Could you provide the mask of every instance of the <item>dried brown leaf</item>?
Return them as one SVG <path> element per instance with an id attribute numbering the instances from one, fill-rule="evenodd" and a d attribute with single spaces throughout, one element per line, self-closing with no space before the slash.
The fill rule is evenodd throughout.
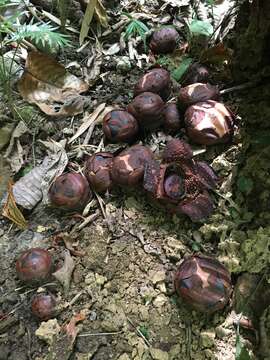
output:
<path id="1" fill-rule="evenodd" d="M 26 220 L 21 212 L 18 208 L 15 201 L 13 193 L 13 186 L 11 182 L 11 180 L 8 184 L 8 196 L 2 212 L 2 215 L 10 220 L 14 223 L 20 228 L 25 230 L 28 226 L 28 224 Z"/>
<path id="2" fill-rule="evenodd" d="M 78 94 L 84 92 L 88 89 L 88 85 L 84 81 L 69 73 L 64 66 L 59 63 L 53 58 L 40 52 L 33 51 L 29 53 L 26 62 L 26 67 L 23 75 L 18 83 L 18 88 L 22 97 L 30 103 L 35 103 L 44 112 L 48 115 L 55 116 L 71 116 L 82 112 L 85 99 Z"/>

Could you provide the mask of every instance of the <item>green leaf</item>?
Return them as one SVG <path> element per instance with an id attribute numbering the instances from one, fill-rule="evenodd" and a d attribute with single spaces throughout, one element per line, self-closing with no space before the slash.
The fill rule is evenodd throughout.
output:
<path id="1" fill-rule="evenodd" d="M 29 39 L 37 45 L 40 43 L 44 45 L 48 43 L 50 47 L 59 45 L 58 46 L 62 47 L 71 45 L 67 35 L 62 34 L 55 32 L 56 28 L 47 23 L 41 23 L 33 24 L 29 24 L 21 25 L 14 27 L 14 32 L 10 34 L 10 38 L 7 42 L 19 42 L 25 39 Z"/>
<path id="2" fill-rule="evenodd" d="M 254 184 L 252 179 L 247 177 L 241 176 L 240 176 L 237 182 L 238 189 L 242 192 L 247 194 L 250 193 L 253 188 Z"/>
<path id="3" fill-rule="evenodd" d="M 149 339 L 149 333 L 148 328 L 143 325 L 142 324 L 139 328 L 140 331 L 147 340 Z"/>
<path id="4" fill-rule="evenodd" d="M 189 67 L 193 60 L 192 58 L 188 57 L 185 58 L 184 57 L 180 65 L 172 72 L 172 76 L 176 81 L 180 81 L 180 80 L 183 76 Z"/>
<path id="5" fill-rule="evenodd" d="M 144 23 L 139 20 L 134 20 L 134 21 L 136 24 L 138 28 L 139 29 L 140 29 L 145 32 L 148 32 L 149 30 L 149 29 Z"/>
<path id="6" fill-rule="evenodd" d="M 81 27 L 79 40 L 80 44 L 81 45 L 88 34 L 88 33 L 93 17 L 97 0 L 89 0 L 83 19 Z"/>
<path id="7" fill-rule="evenodd" d="M 251 358 L 246 348 L 241 341 L 239 334 L 238 334 L 236 338 L 236 351 L 235 360 L 251 360 Z"/>
<path id="8" fill-rule="evenodd" d="M 194 19 L 189 26 L 189 28 L 190 32 L 194 35 L 204 35 L 209 37 L 213 34 L 214 30 L 213 27 L 210 22 L 206 21 L 203 21 Z"/>

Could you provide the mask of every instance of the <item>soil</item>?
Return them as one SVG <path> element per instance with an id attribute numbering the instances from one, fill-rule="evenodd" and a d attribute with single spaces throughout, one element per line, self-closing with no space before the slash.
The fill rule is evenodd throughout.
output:
<path id="1" fill-rule="evenodd" d="M 219 191 L 212 194 L 216 204 L 216 211 L 205 223 L 193 223 L 186 217 L 170 216 L 151 204 L 140 189 L 115 189 L 109 195 L 103 196 L 105 216 L 101 215 L 93 222 L 71 236 L 71 229 L 82 220 L 71 215 L 40 205 L 26 215 L 30 225 L 26 231 L 19 230 L 4 218 L 0 218 L 0 320 L 0 360 L 44 360 L 52 359 L 50 349 L 51 344 L 44 330 L 36 332 L 42 326 L 48 327 L 52 321 L 62 327 L 76 314 L 83 312 L 86 318 L 76 325 L 79 331 L 70 357 L 57 357 L 57 359 L 88 360 L 164 360 L 199 359 L 235 360 L 236 338 L 235 315 L 231 300 L 225 309 L 212 315 L 200 314 L 188 308 L 175 294 L 173 281 L 176 268 L 185 257 L 197 251 L 219 258 L 231 270 L 234 286 L 239 275 L 244 272 L 255 273 L 266 276 L 265 267 L 269 262 L 269 248 L 261 250 L 270 234 L 269 217 L 270 184 L 269 180 L 270 162 L 269 144 L 263 145 L 264 133 L 256 129 L 270 129 L 264 120 L 269 113 L 269 85 L 265 84 L 258 88 L 227 96 L 222 99 L 239 116 L 234 138 L 230 144 L 209 147 L 206 152 L 198 156 L 211 164 L 220 178 Z M 62 233 L 69 234 L 75 248 L 83 252 L 82 256 L 72 256 L 75 263 L 69 290 L 65 291 L 55 279 L 50 279 L 40 288 L 31 288 L 19 282 L 15 272 L 15 261 L 22 250 L 39 246 L 50 250 L 57 269 L 61 264 L 65 248 Z M 134 85 L 143 70 L 133 66 L 126 72 L 116 68 L 116 57 L 111 57 L 104 61 L 102 72 L 106 75 L 90 90 L 91 110 L 104 101 L 107 105 L 125 105 L 130 101 Z M 31 315 L 30 306 L 31 297 L 44 289 L 56 296 L 61 310 L 54 320 L 42 324 Z M 69 127 L 69 120 L 51 120 L 47 117 L 39 126 L 40 131 L 46 132 L 43 125 L 50 129 L 50 137 L 58 141 L 74 134 L 64 135 L 62 130 Z M 251 359 L 259 359 L 263 351 L 253 331 L 248 331 L 242 341 L 250 352 Z M 150 145 L 157 155 L 170 136 L 161 131 L 148 135 L 141 142 Z M 266 343 L 270 337 L 270 309 L 262 321 Z M 91 145 L 99 146 L 102 136 L 101 127 L 97 125 L 91 139 Z M 70 161 L 81 163 L 74 149 L 69 148 Z M 70 343 L 60 342 L 56 344 L 64 354 Z M 81 119 L 80 115 L 74 119 L 74 131 L 81 125 Z M 36 152 L 37 161 L 41 161 L 44 155 L 37 145 Z M 91 213 L 100 210 L 99 201 L 95 201 Z M 247 179 L 250 186 L 242 187 L 240 179 Z M 118 148 L 105 143 L 105 151 Z M 263 359 L 269 359 L 269 354 L 265 351 Z M 254 246 L 259 243 L 263 244 L 259 250 Z M 79 54 L 75 60 L 82 60 Z M 84 139 L 84 134 L 76 144 Z M 69 54 L 68 62 L 73 57 Z"/>

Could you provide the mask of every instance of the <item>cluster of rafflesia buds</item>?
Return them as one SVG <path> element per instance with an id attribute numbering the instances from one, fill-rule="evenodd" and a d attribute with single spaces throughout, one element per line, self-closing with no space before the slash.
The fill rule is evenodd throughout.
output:
<path id="1" fill-rule="evenodd" d="M 174 133 L 184 127 L 190 140 L 195 143 L 205 145 L 210 145 L 228 142 L 231 138 L 233 133 L 234 123 L 234 116 L 231 111 L 218 101 L 220 93 L 218 87 L 208 83 L 210 76 L 208 69 L 199 63 L 195 63 L 191 65 L 183 78 L 182 85 L 178 95 L 178 102 L 172 102 L 166 103 L 171 94 L 171 84 L 170 73 L 166 70 L 160 67 L 151 69 L 139 79 L 134 89 L 134 98 L 128 105 L 126 109 L 115 109 L 105 116 L 103 123 L 103 131 L 108 142 L 120 142 L 131 143 L 147 130 L 154 130 L 162 126 L 165 131 Z M 174 27 L 163 27 L 153 33 L 150 43 L 150 48 L 154 54 L 161 54 L 174 51 L 180 40 L 180 36 Z"/>
<path id="2" fill-rule="evenodd" d="M 193 220 L 197 220 L 207 217 L 213 211 L 213 204 L 207 191 L 215 186 L 216 178 L 212 170 L 206 163 L 193 161 L 190 147 L 182 141 L 175 140 L 167 145 L 161 164 L 156 161 L 150 149 L 141 145 L 134 145 L 115 156 L 110 153 L 104 152 L 95 154 L 86 161 L 83 174 L 66 173 L 56 179 L 49 190 L 49 196 L 53 205 L 70 210 L 81 210 L 92 197 L 92 190 L 99 192 L 104 192 L 111 189 L 114 184 L 132 186 L 142 183 L 144 188 L 156 200 L 161 204 L 176 213 L 185 213 Z M 126 109 L 115 109 L 106 114 L 103 120 L 103 131 L 107 141 L 114 143 L 118 142 L 132 144 L 138 139 L 139 135 L 162 126 L 167 131 L 175 133 L 184 127 L 190 140 L 198 144 L 211 145 L 229 141 L 233 134 L 234 122 L 234 116 L 223 104 L 217 101 L 219 97 L 219 91 L 217 87 L 208 83 L 209 79 L 209 71 L 202 65 L 196 63 L 191 65 L 183 80 L 183 85 L 178 94 L 178 102 L 166 102 L 171 94 L 172 86 L 169 72 L 162 68 L 155 68 L 149 71 L 140 78 L 134 88 L 134 98 L 128 105 Z M 180 36 L 174 27 L 164 27 L 154 32 L 150 42 L 150 47 L 153 53 L 157 54 L 171 52 L 178 46 Z M 167 154 L 176 154 L 172 156 Z"/>
<path id="3" fill-rule="evenodd" d="M 47 250 L 40 248 L 31 248 L 31 249 L 24 251 L 18 258 L 16 262 L 16 270 L 17 276 L 24 284 L 34 286 L 38 285 L 42 285 L 45 281 L 49 280 L 51 276 L 53 267 L 53 263 L 52 258 L 50 254 Z M 31 303 L 31 310 L 34 316 L 41 320 L 47 320 L 51 318 L 55 315 L 56 311 L 56 300 L 54 296 L 50 294 L 44 293 L 33 296 Z"/>
<path id="4" fill-rule="evenodd" d="M 183 141 L 177 139 L 173 139 L 168 142 L 162 155 L 162 161 L 157 161 L 152 151 L 147 147 L 139 144 L 129 147 L 115 156 L 111 153 L 105 152 L 96 153 L 87 159 L 84 168 L 84 174 L 67 173 L 58 177 L 50 187 L 49 196 L 53 205 L 64 209 L 75 210 L 81 209 L 91 197 L 92 191 L 101 193 L 110 190 L 115 186 L 133 187 L 140 186 L 149 196 L 154 201 L 171 212 L 177 214 L 186 214 L 193 221 L 198 221 L 206 218 L 214 211 L 214 205 L 208 191 L 216 187 L 217 177 L 211 167 L 204 162 L 194 160 L 191 147 Z"/>

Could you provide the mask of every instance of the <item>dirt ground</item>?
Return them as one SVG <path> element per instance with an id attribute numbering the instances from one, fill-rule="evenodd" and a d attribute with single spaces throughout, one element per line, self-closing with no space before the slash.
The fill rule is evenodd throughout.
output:
<path id="1" fill-rule="evenodd" d="M 215 213 L 204 223 L 193 223 L 186 217 L 171 216 L 151 204 L 141 190 L 115 189 L 109 195 L 103 196 L 105 215 L 101 210 L 99 202 L 95 199 L 90 212 L 100 211 L 96 220 L 71 236 L 75 249 L 83 252 L 82 256 L 71 256 L 76 263 L 67 292 L 54 278 L 42 287 L 56 296 L 61 309 L 55 319 L 42 324 L 32 316 L 29 306 L 32 297 L 41 288 L 31 288 L 20 283 L 16 276 L 15 261 L 22 250 L 32 247 L 48 248 L 54 259 L 56 269 L 62 263 L 65 250 L 62 233 L 69 234 L 80 219 L 47 207 L 41 204 L 27 214 L 29 225 L 27 230 L 19 230 L 4 218 L 0 219 L 0 352 L 0 360 L 51 360 L 52 335 L 59 328 L 68 323 L 73 316 L 81 312 L 86 318 L 77 324 L 78 333 L 70 359 L 75 360 L 178 360 L 187 359 L 202 360 L 206 359 L 235 360 L 236 338 L 236 315 L 231 302 L 223 310 L 211 315 L 201 314 L 187 308 L 175 293 L 173 283 L 174 273 L 181 260 L 196 251 L 217 257 L 230 269 L 234 286 L 240 274 L 248 272 L 265 276 L 265 264 L 269 264 L 270 248 L 269 244 L 270 232 L 269 218 L 270 178 L 269 146 L 257 141 L 270 126 L 263 121 L 270 111 L 268 102 L 270 87 L 266 84 L 258 88 L 226 96 L 222 99 L 239 117 L 234 139 L 231 144 L 209 147 L 206 152 L 196 157 L 209 161 L 220 178 L 219 190 L 211 195 L 215 201 L 216 207 Z M 135 67 L 127 71 L 117 68 L 117 57 L 109 56 L 103 60 L 102 71 L 105 75 L 90 91 L 91 110 L 104 101 L 108 105 L 126 105 L 131 98 L 134 85 L 147 65 L 140 69 Z M 80 124 L 82 117 L 77 117 L 71 126 L 69 120 L 57 120 L 43 119 L 38 129 L 56 141 L 71 137 Z M 159 130 L 142 140 L 157 154 L 162 149 L 170 136 Z M 251 359 L 259 359 L 260 342 L 256 339 L 255 332 L 247 330 L 242 340 L 250 352 Z M 270 337 L 270 309 L 260 324 L 266 344 Z M 90 144 L 97 148 L 102 138 L 102 127 L 96 126 Z M 55 346 L 59 354 L 66 352 L 69 343 L 59 341 Z M 69 153 L 71 162 L 82 162 L 71 147 Z M 36 146 L 36 161 L 41 161 L 45 153 Z M 107 144 L 102 148 L 107 151 L 118 147 Z M 249 186 L 244 187 L 240 179 L 249 179 Z M 269 354 L 265 351 L 263 359 L 269 359 Z M 59 355 L 58 359 L 69 359 Z"/>

